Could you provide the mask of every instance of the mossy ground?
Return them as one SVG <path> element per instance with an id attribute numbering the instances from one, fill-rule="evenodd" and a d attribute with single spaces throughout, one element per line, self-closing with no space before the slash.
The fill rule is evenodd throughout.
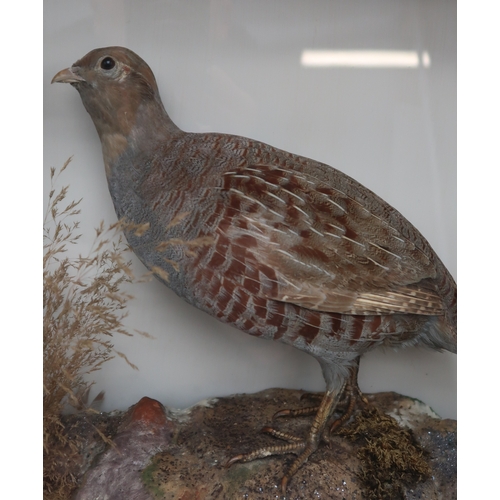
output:
<path id="1" fill-rule="evenodd" d="M 370 406 L 357 415 L 352 423 L 344 428 L 339 430 L 339 434 L 353 440 L 360 440 L 365 442 L 356 454 L 362 464 L 359 476 L 365 489 L 366 498 L 370 500 L 390 500 L 404 498 L 404 491 L 427 479 L 431 474 L 431 470 L 428 464 L 426 453 L 418 443 L 411 430 L 402 428 L 395 419 L 383 413 L 377 408 Z"/>

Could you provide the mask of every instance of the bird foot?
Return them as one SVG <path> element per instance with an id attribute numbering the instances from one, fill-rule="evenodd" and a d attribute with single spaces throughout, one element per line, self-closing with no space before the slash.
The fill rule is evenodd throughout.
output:
<path id="1" fill-rule="evenodd" d="M 288 470 L 281 479 L 280 487 L 283 496 L 286 496 L 287 485 L 292 477 L 297 471 L 317 449 L 319 444 L 319 435 L 314 433 L 313 428 L 306 439 L 300 438 L 294 435 L 280 431 L 271 427 L 264 427 L 262 431 L 276 438 L 286 441 L 288 444 L 265 447 L 255 450 L 249 453 L 236 455 L 226 462 L 226 468 L 237 462 L 247 462 L 274 455 L 282 455 L 290 453 L 296 454 L 297 456 Z"/>
<path id="2" fill-rule="evenodd" d="M 287 442 L 287 444 L 264 447 L 245 454 L 240 454 L 233 457 L 226 462 L 226 468 L 238 462 L 247 462 L 274 455 L 281 455 L 292 453 L 297 456 L 281 480 L 281 489 L 283 496 L 286 496 L 287 485 L 292 477 L 317 449 L 322 438 L 331 448 L 331 436 L 334 432 L 348 421 L 354 412 L 357 402 L 360 401 L 364 404 L 369 404 L 361 392 L 357 383 L 358 364 L 356 364 L 352 369 L 348 380 L 339 392 L 329 389 L 324 394 L 304 394 L 301 399 L 321 399 L 320 405 L 305 408 L 280 410 L 274 414 L 273 418 L 315 415 L 309 433 L 305 439 L 267 426 L 262 429 L 262 431 L 276 438 Z M 331 415 L 340 410 L 340 417 L 336 418 L 330 426 L 328 432 L 324 432 Z"/>
<path id="3" fill-rule="evenodd" d="M 285 496 L 288 483 L 293 476 L 298 470 L 318 448 L 321 437 L 327 421 L 332 409 L 338 401 L 338 394 L 328 390 L 324 395 L 321 403 L 318 409 L 308 434 L 307 438 L 300 438 L 294 435 L 280 431 L 271 427 L 264 427 L 262 431 L 274 437 L 287 442 L 287 444 L 264 447 L 245 454 L 240 454 L 233 457 L 226 462 L 226 467 L 229 467 L 235 463 L 240 462 L 247 462 L 274 455 L 282 455 L 290 453 L 297 455 L 295 459 L 288 470 L 281 479 L 281 492 Z M 288 415 L 295 416 L 299 414 L 303 415 L 308 413 L 310 409 L 306 409 L 305 413 L 298 410 L 287 410 L 286 413 L 277 412 L 278 416 Z"/>

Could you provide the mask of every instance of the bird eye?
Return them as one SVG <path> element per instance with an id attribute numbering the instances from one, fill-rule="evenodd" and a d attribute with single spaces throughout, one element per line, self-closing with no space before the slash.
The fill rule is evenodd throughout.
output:
<path id="1" fill-rule="evenodd" d="M 115 66 L 115 62 L 110 56 L 106 57 L 101 61 L 101 68 L 105 70 L 109 70 L 113 68 Z"/>

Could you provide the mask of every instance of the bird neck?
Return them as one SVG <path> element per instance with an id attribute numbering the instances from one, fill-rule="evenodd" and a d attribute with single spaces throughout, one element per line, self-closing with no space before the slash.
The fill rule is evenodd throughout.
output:
<path id="1" fill-rule="evenodd" d="M 108 180 L 112 173 L 113 166 L 117 164 L 122 157 L 126 156 L 130 159 L 137 156 L 146 157 L 148 152 L 155 148 L 157 144 L 165 143 L 183 132 L 171 120 L 160 101 L 153 100 L 146 102 L 142 102 L 134 110 L 125 105 L 115 110 L 116 114 L 112 124 L 94 122 L 101 141 L 104 163 Z"/>

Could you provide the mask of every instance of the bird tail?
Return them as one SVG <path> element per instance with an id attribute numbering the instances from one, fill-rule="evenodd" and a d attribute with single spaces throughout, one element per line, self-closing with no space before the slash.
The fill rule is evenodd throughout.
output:
<path id="1" fill-rule="evenodd" d="M 446 350 L 457 354 L 457 328 L 452 326 L 445 316 L 441 316 L 439 317 L 435 317 L 430 323 L 429 328 L 425 335 L 422 339 L 424 343 L 436 350 Z"/>
<path id="2" fill-rule="evenodd" d="M 457 354 L 457 289 L 454 280 L 448 274 L 446 282 L 447 289 L 444 295 L 447 308 L 444 315 L 435 317 L 429 324 L 429 328 L 426 337 L 422 340 L 431 347 L 439 350 L 443 349 Z"/>

